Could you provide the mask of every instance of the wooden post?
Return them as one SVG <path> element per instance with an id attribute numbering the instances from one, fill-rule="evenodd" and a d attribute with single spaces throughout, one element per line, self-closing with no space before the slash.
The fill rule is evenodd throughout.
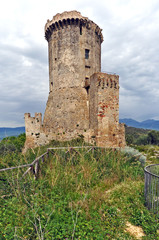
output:
<path id="1" fill-rule="evenodd" d="M 39 159 L 35 164 L 35 179 L 39 178 L 38 177 L 39 171 Z"/>

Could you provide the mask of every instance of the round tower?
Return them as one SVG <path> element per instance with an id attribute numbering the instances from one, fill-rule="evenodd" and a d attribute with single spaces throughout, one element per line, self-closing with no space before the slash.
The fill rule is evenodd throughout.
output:
<path id="1" fill-rule="evenodd" d="M 57 134 L 63 134 L 62 139 L 68 139 L 74 137 L 89 129 L 89 98 L 90 76 L 95 73 L 101 71 L 101 44 L 103 40 L 102 31 L 94 22 L 83 16 L 78 11 L 72 11 L 68 12 L 65 12 L 61 14 L 56 14 L 51 21 L 48 20 L 45 26 L 45 37 L 48 42 L 49 64 L 49 95 L 44 117 L 43 125 L 46 131 Z"/>

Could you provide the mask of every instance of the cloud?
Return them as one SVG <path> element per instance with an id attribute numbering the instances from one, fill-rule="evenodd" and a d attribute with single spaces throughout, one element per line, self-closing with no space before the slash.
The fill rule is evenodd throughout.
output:
<path id="1" fill-rule="evenodd" d="M 56 13 L 60 13 L 64 11 L 75 10 L 81 11 L 82 15 L 88 17 L 96 23 L 103 29 L 104 41 L 102 45 L 102 71 L 117 73 L 120 77 L 120 117 L 132 117 L 137 120 L 143 120 L 149 118 L 159 119 L 159 110 L 157 107 L 159 100 L 159 83 L 158 79 L 159 47 L 159 4 L 157 0 L 112 0 L 114 1 L 103 0 L 99 1 L 95 0 L 79 0 L 75 1 L 71 0 L 58 2 L 54 0 L 48 0 L 44 1 L 38 0 L 17 0 L 13 1 L 7 0 L 2 5 L 0 11 L 0 84 L 1 88 L 0 101 L 0 126 L 19 126 L 24 125 L 24 121 L 23 117 L 25 112 L 40 112 L 44 113 L 48 94 L 49 81 L 48 70 L 48 51 L 47 42 L 44 38 L 44 26 L 47 20 L 52 18 Z"/>
<path id="2" fill-rule="evenodd" d="M 1 87 L 0 102 L 1 117 L 0 118 L 0 126 L 15 126 L 24 125 L 24 112 L 30 112 L 34 115 L 34 112 L 44 112 L 46 102 L 48 93 L 48 69 L 47 52 L 45 48 L 39 44 L 34 42 L 29 39 L 26 41 L 24 46 L 15 44 L 15 42 L 10 43 L 0 43 L 0 53 L 1 57 L 0 62 L 0 83 Z"/>
<path id="3" fill-rule="evenodd" d="M 159 39 L 159 13 L 156 6 L 152 8 L 153 12 L 148 12 L 148 15 L 142 15 L 135 18 L 128 18 L 126 22 L 116 17 L 116 19 L 112 20 L 112 24 L 106 25 L 104 36 L 108 35 L 103 45 L 102 64 L 105 71 L 115 72 L 120 75 L 120 117 L 132 117 L 139 120 L 156 117 L 157 115 L 159 119 L 159 112 L 156 105 L 159 100 L 159 91 L 158 73 L 157 67 L 159 60 L 157 53 L 159 48 L 157 43 Z"/>

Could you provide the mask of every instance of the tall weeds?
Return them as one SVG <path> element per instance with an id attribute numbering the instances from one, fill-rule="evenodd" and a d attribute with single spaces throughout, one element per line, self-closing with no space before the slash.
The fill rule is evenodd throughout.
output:
<path id="1" fill-rule="evenodd" d="M 115 191 L 119 201 L 119 193 L 117 185 L 138 181 L 143 182 L 143 168 L 141 162 L 126 154 L 116 150 L 95 149 L 89 152 L 83 148 L 77 151 L 67 152 L 56 150 L 52 156 L 50 155 L 49 159 L 40 164 L 40 171 L 38 180 L 35 180 L 30 173 L 23 178 L 22 177 L 24 170 L 20 169 L 18 171 L 8 172 L 4 177 L 6 181 L 1 190 L 2 194 L 0 199 L 0 203 L 2 207 L 0 211 L 0 239 L 87 239 L 132 239 L 134 238 L 125 232 L 125 223 L 126 215 L 124 211 L 117 211 L 121 204 L 115 200 L 113 193 Z M 41 154 L 41 149 L 32 151 L 22 159 L 28 161 L 30 154 L 30 163 L 37 153 Z M 138 206 L 145 209 L 143 199 L 140 197 Z M 139 195 L 142 194 L 142 184 L 138 188 Z M 121 188 L 121 195 L 124 194 L 124 188 Z M 135 213 L 130 211 L 130 215 Z"/>

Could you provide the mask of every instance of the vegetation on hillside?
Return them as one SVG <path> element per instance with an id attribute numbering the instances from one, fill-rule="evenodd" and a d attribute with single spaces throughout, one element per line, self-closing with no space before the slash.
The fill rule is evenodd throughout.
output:
<path id="1" fill-rule="evenodd" d="M 139 145 L 159 145 L 159 131 L 143 129 L 131 127 L 127 127 L 127 126 L 125 127 L 126 133 L 126 141 L 128 145 L 132 144 Z"/>
<path id="2" fill-rule="evenodd" d="M 144 204 L 144 173 L 143 169 L 145 162 L 145 156 L 135 157 L 137 154 L 136 150 L 128 149 L 122 152 L 118 150 L 113 150 L 97 149 L 89 151 L 83 148 L 71 152 L 55 150 L 52 155 L 40 165 L 40 170 L 39 177 L 36 181 L 31 173 L 22 178 L 22 176 L 26 169 L 19 169 L 0 173 L 0 239 L 4 240 L 17 239 L 38 240 L 45 239 L 105 239 L 126 240 L 136 239 L 137 235 L 134 235 L 130 226 L 137 227 L 140 232 L 143 239 L 159 239 L 157 232 L 159 228 L 157 216 L 149 212 Z M 11 166 L 17 166 L 26 163 L 30 163 L 38 156 L 46 151 L 47 147 L 60 146 L 85 146 L 82 138 L 67 142 L 61 143 L 54 141 L 49 145 L 29 151 L 24 155 L 20 154 L 26 136 L 22 135 L 17 138 L 9 138 L 0 142 L 0 168 Z M 1 148 L 4 144 L 6 148 Z"/>
<path id="3" fill-rule="evenodd" d="M 17 137 L 14 136 L 5 138 L 0 142 L 0 155 L 4 155 L 10 152 L 21 152 L 24 145 L 25 139 L 25 134 L 21 134 Z"/>

